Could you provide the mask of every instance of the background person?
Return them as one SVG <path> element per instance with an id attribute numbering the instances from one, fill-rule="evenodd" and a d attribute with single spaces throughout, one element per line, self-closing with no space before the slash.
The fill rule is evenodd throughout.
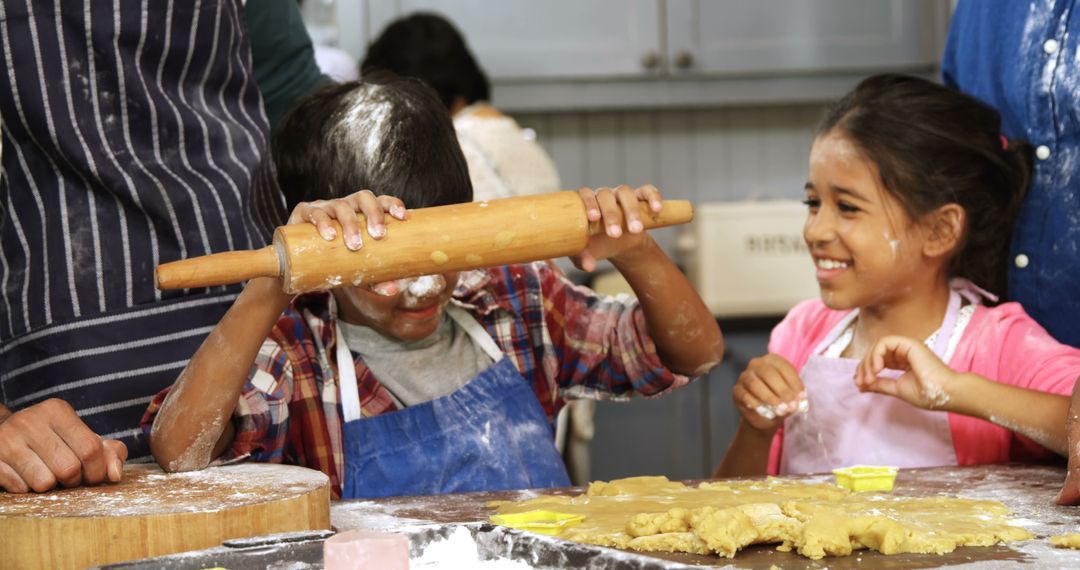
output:
<path id="1" fill-rule="evenodd" d="M 362 74 L 379 68 L 401 75 L 420 78 L 433 87 L 452 116 L 462 151 L 467 161 L 474 192 L 474 200 L 478 201 L 561 190 L 559 176 L 552 160 L 537 142 L 532 131 L 523 129 L 510 117 L 502 113 L 490 103 L 490 83 L 469 49 L 463 36 L 448 20 L 435 14 L 417 13 L 397 20 L 389 24 L 369 47 L 361 64 Z"/>

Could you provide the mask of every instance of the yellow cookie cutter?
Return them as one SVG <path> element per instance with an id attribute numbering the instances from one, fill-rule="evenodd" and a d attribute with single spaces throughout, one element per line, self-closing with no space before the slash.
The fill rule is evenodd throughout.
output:
<path id="1" fill-rule="evenodd" d="M 490 519 L 493 523 L 503 526 L 548 535 L 553 535 L 557 534 L 567 527 L 581 522 L 585 516 L 544 510 L 533 510 L 519 513 L 491 515 Z"/>
<path id="2" fill-rule="evenodd" d="M 855 465 L 849 467 L 834 469 L 833 473 L 836 477 L 836 484 L 856 492 L 863 491 L 892 491 L 898 471 L 898 467 L 883 466 Z"/>

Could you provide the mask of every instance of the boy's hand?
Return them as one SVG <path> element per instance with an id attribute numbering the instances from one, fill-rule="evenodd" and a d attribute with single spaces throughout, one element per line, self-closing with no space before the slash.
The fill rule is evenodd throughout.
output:
<path id="1" fill-rule="evenodd" d="M 733 400 L 745 423 L 757 430 L 764 432 L 773 432 L 783 424 L 785 418 L 801 410 L 805 410 L 807 398 L 804 386 L 797 371 L 792 364 L 782 357 L 774 354 L 767 355 L 753 359 L 739 377 L 732 391 Z"/>
<path id="2" fill-rule="evenodd" d="M 127 456 L 127 449 L 121 441 L 103 439 L 86 426 L 67 402 L 57 399 L 50 399 L 11 414 L 5 407 L 0 406 L 4 415 L 0 417 L 0 488 L 12 493 L 43 492 L 61 485 L 68 487 L 120 481 L 123 473 L 123 463 Z"/>
<path id="3" fill-rule="evenodd" d="M 660 212 L 662 208 L 662 198 L 659 190 L 654 185 L 646 185 L 635 189 L 624 184 L 615 188 L 600 188 L 595 191 L 589 188 L 581 188 L 578 192 L 584 202 L 588 221 L 601 223 L 605 233 L 591 236 L 583 253 L 571 258 L 577 267 L 586 271 L 593 271 L 600 260 L 614 257 L 641 247 L 647 242 L 647 237 L 641 217 L 638 202 L 643 201 L 648 202 L 653 212 Z M 629 232 L 623 232 L 624 220 Z"/>
<path id="4" fill-rule="evenodd" d="M 922 342 L 905 337 L 887 336 L 877 341 L 860 364 L 855 377 L 855 382 L 860 391 L 891 395 L 918 407 L 926 409 L 943 409 L 950 399 L 949 389 L 954 383 L 958 375 L 943 362 Z M 904 372 L 899 378 L 879 377 L 880 373 L 887 368 Z"/>
<path id="5" fill-rule="evenodd" d="M 338 235 L 331 220 L 337 220 L 342 228 L 344 244 L 351 250 L 359 250 L 363 244 L 361 224 L 356 214 L 363 213 L 366 217 L 368 234 L 378 240 L 386 235 L 385 216 L 386 211 L 397 220 L 405 220 L 408 212 L 400 199 L 389 196 L 375 196 L 370 190 L 362 190 L 343 198 L 299 203 L 294 209 L 287 224 L 310 223 L 316 226 L 321 236 L 328 241 L 334 240 Z"/>

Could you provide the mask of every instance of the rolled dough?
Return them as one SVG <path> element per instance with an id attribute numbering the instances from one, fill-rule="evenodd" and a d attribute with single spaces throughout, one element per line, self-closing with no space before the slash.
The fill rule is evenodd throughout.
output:
<path id="1" fill-rule="evenodd" d="M 948 553 L 961 546 L 984 546 L 1033 538 L 1027 530 L 1009 523 L 1009 510 L 999 502 L 940 496 L 927 498 L 906 497 L 875 493 L 855 493 L 831 484 L 798 482 L 772 478 L 762 481 L 709 482 L 693 487 L 661 477 L 637 477 L 606 482 L 592 482 L 586 494 L 575 496 L 545 496 L 524 501 L 494 503 L 499 513 L 512 513 L 540 509 L 586 515 L 581 523 L 563 530 L 559 537 L 578 542 L 640 551 L 710 553 L 731 557 L 739 550 L 751 544 L 778 544 L 781 550 L 794 550 L 810 559 L 851 554 L 853 550 L 868 548 L 887 554 L 912 553 Z"/>
<path id="2" fill-rule="evenodd" d="M 1080 549 L 1080 534 L 1077 534 L 1068 534 L 1052 536 L 1050 538 L 1050 542 L 1055 546 L 1061 548 Z"/>

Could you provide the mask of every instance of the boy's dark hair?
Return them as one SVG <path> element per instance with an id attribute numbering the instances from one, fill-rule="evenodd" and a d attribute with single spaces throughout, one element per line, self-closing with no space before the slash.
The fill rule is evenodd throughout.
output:
<path id="1" fill-rule="evenodd" d="M 470 202 L 473 191 L 467 168 L 448 111 L 440 104 L 433 90 L 416 79 L 402 77 L 383 72 L 353 82 L 328 85 L 301 99 L 285 116 L 273 136 L 272 150 L 278 178 L 290 212 L 299 202 L 340 198 L 362 189 L 369 189 L 377 195 L 390 195 L 401 199 L 409 209 Z"/>
<path id="2" fill-rule="evenodd" d="M 445 106 L 450 109 L 459 95 L 467 104 L 490 99 L 490 87 L 488 79 L 469 50 L 464 38 L 451 22 L 440 16 L 432 13 L 418 13 L 393 21 L 369 47 L 360 67 L 362 75 L 379 69 L 391 71 L 398 74 L 422 79 L 434 88 Z"/>
<path id="3" fill-rule="evenodd" d="M 816 133 L 821 137 L 837 128 L 878 168 L 883 187 L 901 202 L 914 221 L 945 204 L 956 203 L 966 211 L 966 225 L 960 243 L 947 268 L 949 277 L 964 277 L 1004 299 L 1006 292 L 1009 248 L 1013 224 L 1029 184 L 1033 166 L 1031 145 L 1021 140 L 1007 140 L 1002 137 L 1000 115 L 995 109 L 968 95 L 921 78 L 896 74 L 884 74 L 867 78 L 828 110 Z"/>

